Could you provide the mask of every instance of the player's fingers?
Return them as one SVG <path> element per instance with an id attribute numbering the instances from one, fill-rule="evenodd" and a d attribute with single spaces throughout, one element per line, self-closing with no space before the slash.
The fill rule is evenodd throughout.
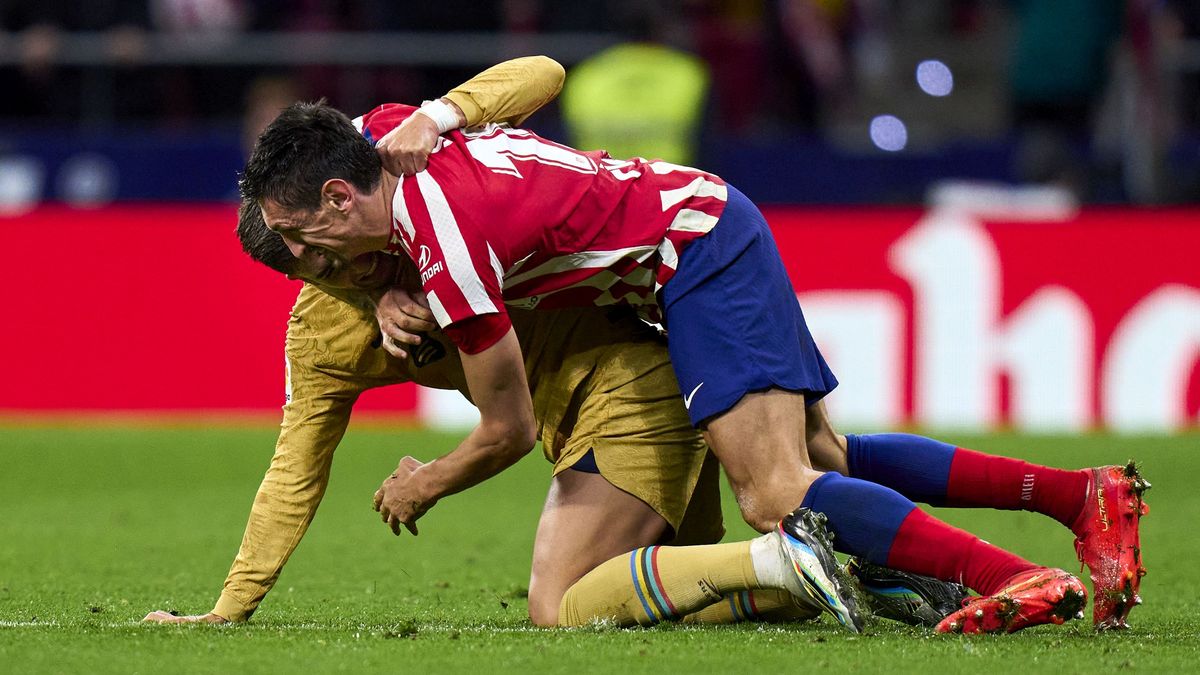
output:
<path id="1" fill-rule="evenodd" d="M 400 522 L 398 518 L 393 517 L 387 522 L 392 531 L 395 536 L 400 536 Z"/>
<path id="2" fill-rule="evenodd" d="M 159 610 L 160 611 L 152 611 L 145 616 L 142 621 L 146 622 L 163 623 L 175 617 L 167 612 Z"/>
<path id="3" fill-rule="evenodd" d="M 407 330 L 406 326 L 402 326 L 395 320 L 389 318 L 383 322 L 381 328 L 383 332 L 395 342 L 404 344 L 417 345 L 422 342 L 422 337 Z"/>
<path id="4" fill-rule="evenodd" d="M 436 329 L 437 327 L 433 320 L 432 313 L 428 310 L 415 303 L 413 303 L 402 308 L 404 324 L 402 328 L 408 331 L 421 332 L 428 332 Z"/>
<path id="5" fill-rule="evenodd" d="M 413 536 L 418 536 L 418 530 L 417 526 L 415 522 L 404 522 L 404 525 Z"/>
<path id="6" fill-rule="evenodd" d="M 383 489 L 379 488 L 375 493 L 373 497 L 373 509 L 378 512 L 380 510 L 383 497 Z"/>
<path id="7" fill-rule="evenodd" d="M 406 359 L 408 355 L 406 351 L 398 346 L 391 338 L 385 337 L 382 342 L 381 346 L 392 356 L 401 359 Z"/>

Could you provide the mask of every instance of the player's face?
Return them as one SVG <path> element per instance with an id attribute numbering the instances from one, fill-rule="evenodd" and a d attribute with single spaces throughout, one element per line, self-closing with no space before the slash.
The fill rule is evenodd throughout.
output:
<path id="1" fill-rule="evenodd" d="M 396 256 L 378 252 L 366 253 L 349 262 L 345 262 L 340 258 L 320 251 L 307 259 L 299 259 L 296 271 L 293 276 L 327 289 L 354 291 L 370 291 L 388 287 L 395 283 L 399 266 L 399 260 Z"/>
<path id="2" fill-rule="evenodd" d="M 313 211 L 290 210 L 270 200 L 265 200 L 261 205 L 264 220 L 268 228 L 280 234 L 294 256 L 316 265 L 322 252 L 347 260 L 353 260 L 366 253 L 386 248 L 390 227 L 385 215 L 382 219 L 375 212 L 379 210 L 370 195 L 358 191 L 343 181 L 330 180 L 318 207 Z"/>

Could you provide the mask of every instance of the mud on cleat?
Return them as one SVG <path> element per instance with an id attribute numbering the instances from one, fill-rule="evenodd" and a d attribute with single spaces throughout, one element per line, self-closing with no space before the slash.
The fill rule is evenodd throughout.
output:
<path id="1" fill-rule="evenodd" d="M 847 565 L 847 572 L 857 580 L 869 607 L 876 616 L 912 625 L 935 626 L 945 617 L 959 609 L 969 597 L 967 589 L 962 585 L 879 566 L 856 558 L 851 558 Z"/>
<path id="2" fill-rule="evenodd" d="M 806 596 L 832 614 L 843 626 L 856 633 L 862 632 L 863 618 L 859 611 L 851 580 L 843 576 L 830 543 L 832 536 L 825 527 L 826 516 L 802 507 L 787 516 L 780 522 L 775 531 L 784 557 L 790 564 L 797 587 L 790 589 L 793 594 L 802 597 Z"/>
<path id="3" fill-rule="evenodd" d="M 1139 537 L 1140 518 L 1149 513 L 1149 507 L 1142 497 L 1151 486 L 1140 474 L 1132 459 L 1127 465 L 1098 467 L 1090 470 L 1090 480 L 1084 508 L 1071 530 L 1076 534 L 1075 548 L 1081 563 L 1088 567 L 1093 587 L 1093 619 L 1096 629 L 1119 629 L 1128 627 L 1127 618 L 1132 608 L 1141 603 L 1139 593 L 1141 577 L 1147 574 L 1142 559 Z"/>
<path id="4" fill-rule="evenodd" d="M 1033 626 L 1050 623 L 1061 624 L 1069 620 L 1082 618 L 1087 596 L 1086 588 L 1079 579 L 1061 569 L 1039 568 L 1015 575 L 1001 591 L 990 596 L 969 598 L 962 608 L 946 617 L 935 627 L 936 632 L 970 634 L 993 633 L 1009 633 Z"/>

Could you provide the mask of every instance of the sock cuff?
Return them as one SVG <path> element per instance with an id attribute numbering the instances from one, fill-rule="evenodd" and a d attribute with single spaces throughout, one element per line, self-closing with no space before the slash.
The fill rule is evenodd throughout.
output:
<path id="1" fill-rule="evenodd" d="M 805 508 L 809 508 L 815 511 L 820 509 L 812 508 L 815 502 L 819 493 L 823 487 L 838 478 L 843 478 L 838 472 L 826 472 L 818 478 L 810 485 L 800 506 Z"/>
<path id="2" fill-rule="evenodd" d="M 860 435 L 854 434 L 846 434 L 845 436 L 847 443 L 847 465 L 848 471 L 851 476 L 857 476 L 861 475 L 864 468 L 861 463 L 866 459 L 863 455 L 865 449 L 863 439 Z"/>

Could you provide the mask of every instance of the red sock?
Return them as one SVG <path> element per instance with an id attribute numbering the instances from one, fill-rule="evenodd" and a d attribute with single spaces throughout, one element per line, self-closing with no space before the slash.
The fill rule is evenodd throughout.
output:
<path id="1" fill-rule="evenodd" d="M 1070 527 L 1084 506 L 1090 476 L 1086 470 L 1074 471 L 1041 466 L 1010 458 L 986 454 L 958 447 L 954 454 L 947 483 L 946 506 L 981 507 L 1014 510 L 1026 510 L 1044 514 Z"/>
<path id="2" fill-rule="evenodd" d="M 960 583 L 982 595 L 991 595 L 1002 589 L 1006 580 L 1018 573 L 1040 567 L 1022 558 L 992 545 L 965 531 L 949 525 L 918 509 L 912 510 L 901 524 L 889 551 L 887 566 L 900 570 Z"/>

